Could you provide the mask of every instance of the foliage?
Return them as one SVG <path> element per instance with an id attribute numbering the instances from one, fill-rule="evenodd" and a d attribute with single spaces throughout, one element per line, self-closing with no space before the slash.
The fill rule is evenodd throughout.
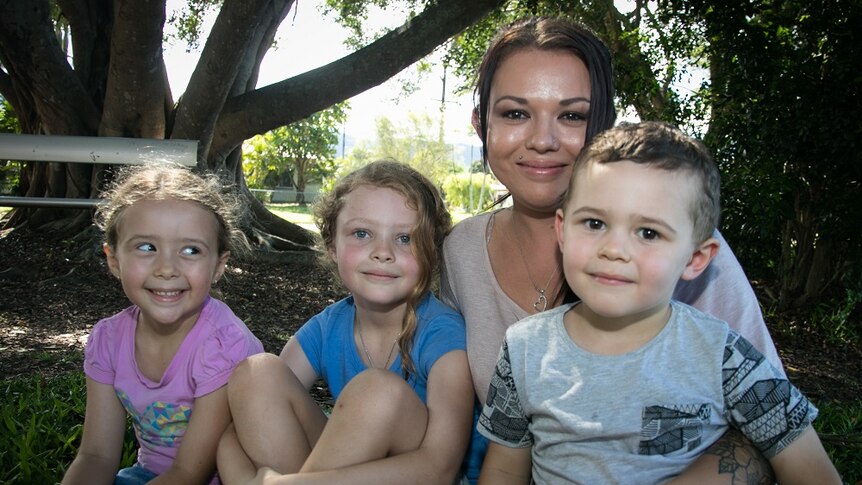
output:
<path id="1" fill-rule="evenodd" d="M 860 318 L 853 318 L 854 310 L 859 307 L 862 302 L 862 292 L 847 289 L 844 298 L 823 302 L 814 307 L 811 317 L 812 324 L 818 327 L 818 333 L 825 336 L 825 344 L 844 346 L 851 342 L 860 342 L 862 337 L 862 329 L 859 325 Z"/>
<path id="2" fill-rule="evenodd" d="M 16 484 L 57 483 L 75 456 L 82 432 L 86 400 L 86 389 L 84 376 L 78 372 L 46 379 L 38 376 L 3 382 L 3 395 L 0 401 L 0 417 L 2 429 L 0 433 L 0 483 Z M 131 466 L 136 457 L 136 444 L 131 425 L 127 430 L 121 466 Z"/>
<path id="3" fill-rule="evenodd" d="M 490 174 L 458 173 L 447 176 L 441 185 L 449 210 L 459 208 L 471 214 L 475 214 L 488 208 L 495 201 L 492 187 L 496 179 Z"/>
<path id="4" fill-rule="evenodd" d="M 205 16 L 209 13 L 211 13 L 221 6 L 222 0 L 186 0 L 185 8 L 172 12 L 168 18 L 168 23 L 176 29 L 176 34 L 173 35 L 176 39 L 187 44 L 187 51 L 191 51 L 199 48 L 200 38 L 203 33 L 203 24 Z M 172 40 L 170 37 L 165 40 Z"/>
<path id="5" fill-rule="evenodd" d="M 862 481 L 862 401 L 850 403 L 832 402 L 816 403 L 820 412 L 814 425 L 829 456 L 845 483 L 853 484 Z"/>
<path id="6" fill-rule="evenodd" d="M 15 193 L 19 180 L 21 167 L 19 163 L 7 160 L 0 160 L 0 194 L 6 194 Z M 16 116 L 9 103 L 0 95 L 0 133 L 20 133 L 20 127 Z"/>
<path id="7" fill-rule="evenodd" d="M 298 203 L 304 203 L 304 197 L 300 195 L 304 189 L 308 180 L 319 180 L 330 175 L 335 171 L 334 157 L 342 126 L 346 118 L 347 102 L 343 102 L 325 110 L 315 113 L 310 117 L 255 137 L 246 144 L 247 149 L 243 162 L 243 168 L 249 187 L 256 188 L 270 188 L 282 185 L 296 186 Z"/>
<path id="8" fill-rule="evenodd" d="M 375 144 L 368 149 L 372 159 L 379 159 L 390 158 L 408 164 L 426 176 L 436 184 L 440 185 L 447 175 L 455 170 L 452 151 L 451 147 L 442 142 L 442 138 L 439 133 L 434 133 L 434 123 L 429 115 L 410 113 L 406 124 L 398 127 L 386 117 L 381 117 L 376 120 L 377 130 Z"/>
<path id="9" fill-rule="evenodd" d="M 724 230 L 735 247 L 746 248 L 739 255 L 748 271 L 755 276 L 779 281 L 777 298 L 780 307 L 803 307 L 830 297 L 828 292 L 861 291 L 862 283 L 858 277 L 862 263 L 862 240 L 858 237 L 862 221 L 862 154 L 862 128 L 856 119 L 862 106 L 862 82 L 857 67 L 862 64 L 862 35 L 857 27 L 862 21 L 862 4 L 854 0 L 787 0 L 776 2 L 755 2 L 732 6 L 706 6 L 692 1 L 693 9 L 707 26 L 712 77 L 712 120 L 707 141 L 713 149 L 723 174 L 724 202 Z M 844 275 L 857 275 L 842 281 Z"/>

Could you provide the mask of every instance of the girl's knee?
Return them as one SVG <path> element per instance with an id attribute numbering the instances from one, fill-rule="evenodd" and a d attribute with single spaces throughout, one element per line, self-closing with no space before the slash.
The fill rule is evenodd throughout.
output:
<path id="1" fill-rule="evenodd" d="M 403 415 L 409 412 L 425 413 L 425 406 L 411 387 L 398 375 L 390 371 L 375 369 L 369 369 L 357 375 L 346 385 L 339 398 L 335 404 L 336 408 L 349 406 L 355 410 L 358 407 L 368 413 L 381 417 L 394 415 Z"/>
<path id="2" fill-rule="evenodd" d="M 267 353 L 261 353 L 249 357 L 238 364 L 233 371 L 228 383 L 228 390 L 229 394 L 253 392 L 259 388 L 263 390 L 272 389 L 291 377 L 295 379 L 284 361 L 276 355 Z"/>

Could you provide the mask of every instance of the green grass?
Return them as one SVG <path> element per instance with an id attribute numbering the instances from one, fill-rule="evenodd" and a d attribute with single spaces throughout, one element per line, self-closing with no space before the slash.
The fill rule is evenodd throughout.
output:
<path id="1" fill-rule="evenodd" d="M 845 483 L 854 484 L 862 482 L 862 400 L 851 403 L 829 403 L 817 404 L 820 413 L 815 423 L 815 427 L 831 459 L 841 475 Z"/>
<path id="2" fill-rule="evenodd" d="M 3 395 L 0 404 L 0 484 L 16 484 L 55 483 L 59 481 L 76 454 L 82 432 L 86 398 L 85 379 L 81 373 L 75 372 L 47 379 L 38 376 L 16 379 L 2 382 Z M 123 451 L 122 466 L 130 466 L 135 460 L 136 446 L 133 432 L 129 426 L 126 435 L 126 444 Z"/>
<path id="3" fill-rule="evenodd" d="M 54 483 L 59 481 L 74 457 L 81 438 L 86 397 L 84 376 L 76 372 L 47 379 L 40 377 L 28 377 L 2 382 L 3 394 L 0 404 L 0 484 Z M 862 479 L 862 400 L 854 403 L 819 403 L 820 415 L 814 423 L 826 449 L 846 484 L 855 484 Z M 135 457 L 135 439 L 130 427 L 127 431 L 121 466 L 131 466 Z"/>
<path id="4" fill-rule="evenodd" d="M 288 221 L 299 225 L 310 231 L 319 232 L 313 220 L 312 206 L 308 205 L 302 206 L 295 203 L 279 203 L 277 204 L 269 203 L 265 206 L 275 214 Z M 470 216 L 470 214 L 460 209 L 455 209 L 450 212 L 454 224 L 463 219 Z"/>
<path id="5" fill-rule="evenodd" d="M 313 220 L 312 209 L 312 205 L 301 205 L 294 203 L 279 203 L 277 204 L 269 203 L 265 206 L 276 215 L 288 221 L 301 226 L 306 229 L 315 232 L 319 232 Z"/>

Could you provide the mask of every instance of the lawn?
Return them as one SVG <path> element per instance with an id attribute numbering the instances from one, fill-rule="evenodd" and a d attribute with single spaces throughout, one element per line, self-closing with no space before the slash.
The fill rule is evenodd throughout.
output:
<path id="1" fill-rule="evenodd" d="M 267 208 L 280 217 L 311 231 L 317 232 L 317 228 L 313 221 L 312 206 L 308 205 L 302 206 L 295 203 L 281 203 L 277 204 L 266 204 Z M 455 209 L 450 211 L 454 224 L 471 215 L 461 209 Z"/>

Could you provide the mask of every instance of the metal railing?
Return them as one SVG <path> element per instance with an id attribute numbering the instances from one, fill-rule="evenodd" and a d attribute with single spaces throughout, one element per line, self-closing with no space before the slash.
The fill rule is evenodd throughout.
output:
<path id="1" fill-rule="evenodd" d="M 157 162 L 174 163 L 186 166 L 194 166 L 197 162 L 197 140 L 147 139 L 139 138 L 33 135 L 24 135 L 0 133 L 0 159 L 18 161 L 62 162 L 73 163 L 136 165 Z M 0 206 L 13 207 L 49 207 L 73 209 L 90 209 L 99 203 L 101 199 L 32 197 L 0 196 Z"/>

